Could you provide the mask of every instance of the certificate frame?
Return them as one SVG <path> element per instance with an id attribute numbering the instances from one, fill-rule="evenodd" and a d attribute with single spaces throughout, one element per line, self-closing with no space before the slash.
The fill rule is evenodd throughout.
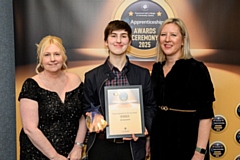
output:
<path id="1" fill-rule="evenodd" d="M 106 128 L 106 137 L 107 139 L 132 137 L 132 134 L 135 134 L 135 136 L 140 137 L 144 137 L 145 127 L 144 115 L 143 100 L 142 89 L 142 85 L 130 85 L 126 86 L 105 86 L 104 88 L 105 102 L 105 117 L 108 124 Z"/>

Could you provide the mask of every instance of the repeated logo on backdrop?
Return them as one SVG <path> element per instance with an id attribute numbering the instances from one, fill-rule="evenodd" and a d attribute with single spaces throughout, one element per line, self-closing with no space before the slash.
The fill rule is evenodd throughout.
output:
<path id="1" fill-rule="evenodd" d="M 217 141 L 215 142 L 214 142 L 210 145 L 210 149 L 209 151 L 212 157 L 218 158 L 223 157 L 226 151 L 226 148 L 223 142 Z"/>
<path id="2" fill-rule="evenodd" d="M 236 107 L 236 108 L 235 112 L 237 117 L 240 118 L 240 105 L 239 103 Z"/>
<path id="3" fill-rule="evenodd" d="M 210 146 L 210 155 L 215 158 L 220 159 L 224 159 L 224 155 L 226 155 L 226 147 L 223 141 L 214 141 Z M 212 120 L 212 131 L 214 131 L 216 133 L 222 133 L 227 130 L 226 129 L 228 125 L 227 120 L 223 115 L 215 115 L 215 116 Z M 235 133 L 236 134 L 232 133 L 233 139 L 237 145 L 240 145 L 240 129 L 237 129 Z M 239 103 L 236 107 L 235 111 L 235 115 L 239 118 L 240 118 L 240 105 Z M 240 155 L 239 155 L 235 157 L 234 160 L 240 160 Z M 238 122 L 235 123 L 238 124 Z"/>
<path id="4" fill-rule="evenodd" d="M 240 155 L 239 155 L 237 156 L 236 156 L 234 160 L 240 160 Z"/>
<path id="5" fill-rule="evenodd" d="M 224 116 L 220 115 L 216 115 L 212 120 L 212 130 L 216 132 L 222 132 L 224 129 L 225 131 L 225 129 L 227 125 L 226 118 Z"/>
<path id="6" fill-rule="evenodd" d="M 240 129 L 237 131 L 236 132 L 234 138 L 235 142 L 239 145 L 240 145 Z"/>

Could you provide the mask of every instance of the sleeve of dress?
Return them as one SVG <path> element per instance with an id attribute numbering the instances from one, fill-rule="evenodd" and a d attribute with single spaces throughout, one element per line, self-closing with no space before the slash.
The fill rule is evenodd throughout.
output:
<path id="1" fill-rule="evenodd" d="M 159 61 L 157 64 L 156 62 L 153 66 L 151 75 L 151 79 L 153 92 L 155 99 L 157 105 L 161 105 L 162 104 L 164 100 L 163 99 L 164 90 L 165 86 L 165 82 L 163 74 L 162 65 L 162 63 L 161 65 Z"/>
<path id="2" fill-rule="evenodd" d="M 195 101 L 199 115 L 199 118 L 202 119 L 212 118 L 214 116 L 213 107 L 212 108 L 213 101 L 215 101 L 214 93 L 214 89 L 209 72 L 207 68 L 202 62 L 198 62 L 196 66 L 195 65 L 194 77 L 196 83 L 194 84 L 195 86 L 194 92 L 196 93 L 195 98 L 196 101 Z"/>
<path id="3" fill-rule="evenodd" d="M 157 69 L 157 63 L 154 63 L 152 68 L 151 75 L 151 80 L 153 88 L 156 87 L 156 83 L 155 80 L 158 74 Z"/>
<path id="4" fill-rule="evenodd" d="M 30 78 L 26 79 L 28 80 L 24 80 L 26 81 L 23 83 L 21 91 L 18 98 L 19 102 L 21 100 L 19 99 L 26 98 L 30 99 L 36 101 L 37 101 L 37 92 L 38 94 L 37 89 L 39 88 L 37 82 Z"/>

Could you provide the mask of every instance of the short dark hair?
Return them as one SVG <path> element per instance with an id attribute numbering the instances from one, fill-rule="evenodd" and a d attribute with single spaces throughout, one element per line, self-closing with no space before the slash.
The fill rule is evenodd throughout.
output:
<path id="1" fill-rule="evenodd" d="M 104 41 L 107 41 L 107 39 L 110 33 L 111 34 L 113 31 L 118 30 L 125 30 L 128 34 L 129 39 L 131 42 L 132 38 L 132 32 L 131 28 L 127 22 L 120 20 L 114 20 L 110 22 L 109 22 L 106 28 L 105 27 L 104 36 Z"/>

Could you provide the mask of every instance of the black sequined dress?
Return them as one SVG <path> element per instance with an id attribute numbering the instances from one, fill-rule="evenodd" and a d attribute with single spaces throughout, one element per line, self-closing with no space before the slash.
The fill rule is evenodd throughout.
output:
<path id="1" fill-rule="evenodd" d="M 63 155 L 67 157 L 74 145 L 75 140 L 79 125 L 79 120 L 82 114 L 82 105 L 81 100 L 83 96 L 82 87 L 83 89 L 83 83 L 73 90 L 66 93 L 64 102 L 63 103 L 57 93 L 44 89 L 39 86 L 35 80 L 28 78 L 24 83 L 18 99 L 27 98 L 32 100 L 37 101 L 38 105 L 39 124 L 38 125 L 39 128 L 59 154 Z M 23 130 L 21 130 L 20 137 L 20 160 L 48 160 L 48 158 L 43 155 L 31 142 Z"/>

